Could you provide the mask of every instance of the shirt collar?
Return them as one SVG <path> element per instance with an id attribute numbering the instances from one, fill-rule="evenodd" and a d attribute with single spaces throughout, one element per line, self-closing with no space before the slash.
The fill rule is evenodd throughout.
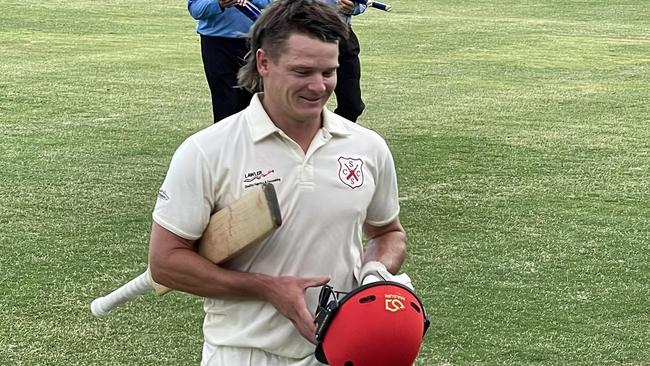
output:
<path id="1" fill-rule="evenodd" d="M 256 93 L 252 98 L 249 107 L 246 111 L 246 120 L 247 120 L 251 136 L 254 142 L 258 142 L 272 134 L 280 131 L 280 129 L 273 123 L 263 107 L 260 98 L 261 93 Z"/>
<path id="2" fill-rule="evenodd" d="M 323 115 L 323 130 L 333 135 L 346 136 L 350 135 L 351 133 L 346 125 L 345 119 L 334 113 L 330 111 L 326 108 L 324 108 Z"/>
<path id="3" fill-rule="evenodd" d="M 253 141 L 258 142 L 271 135 L 281 131 L 272 121 L 263 107 L 260 99 L 261 93 L 256 93 L 251 100 L 249 107 L 246 112 L 246 118 Z M 350 132 L 345 123 L 343 118 L 330 111 L 326 108 L 323 109 L 323 125 L 321 129 L 325 134 L 344 136 L 350 135 Z"/>

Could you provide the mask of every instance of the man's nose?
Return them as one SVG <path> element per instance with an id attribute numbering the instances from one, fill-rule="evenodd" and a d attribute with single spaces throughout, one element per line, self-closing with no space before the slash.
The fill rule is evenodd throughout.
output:
<path id="1" fill-rule="evenodd" d="M 316 74 L 311 77 L 308 85 L 309 89 L 309 90 L 317 92 L 322 92 L 326 90 L 326 86 L 325 81 L 323 76 L 319 74 Z"/>

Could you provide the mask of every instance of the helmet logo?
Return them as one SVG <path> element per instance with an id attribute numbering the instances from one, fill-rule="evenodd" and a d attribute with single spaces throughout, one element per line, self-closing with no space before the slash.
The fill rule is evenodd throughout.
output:
<path id="1" fill-rule="evenodd" d="M 392 312 L 396 312 L 404 309 L 405 307 L 403 302 L 405 298 L 401 296 L 392 294 L 386 294 L 385 297 L 385 309 Z"/>

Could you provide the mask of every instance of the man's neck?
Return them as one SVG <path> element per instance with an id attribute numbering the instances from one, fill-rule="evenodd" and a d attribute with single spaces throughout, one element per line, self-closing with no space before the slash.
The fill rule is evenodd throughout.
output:
<path id="1" fill-rule="evenodd" d="M 274 108 L 266 104 L 262 94 L 261 97 L 260 95 L 261 101 L 264 108 L 271 121 L 289 137 L 300 146 L 306 154 L 314 137 L 323 125 L 323 114 L 321 113 L 318 118 L 311 121 L 296 120 L 284 118 L 279 118 L 282 114 L 277 112 Z"/>
<path id="2" fill-rule="evenodd" d="M 314 137 L 318 132 L 322 126 L 322 117 L 317 121 L 310 122 L 284 121 L 274 121 L 277 127 L 281 129 L 285 134 L 300 146 L 304 153 L 306 154 Z"/>

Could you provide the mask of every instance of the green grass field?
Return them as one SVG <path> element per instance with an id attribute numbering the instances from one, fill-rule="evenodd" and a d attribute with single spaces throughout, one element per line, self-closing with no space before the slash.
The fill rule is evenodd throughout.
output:
<path id="1" fill-rule="evenodd" d="M 355 19 L 354 26 L 362 44 L 363 90 L 368 108 L 359 122 L 382 133 L 393 150 L 399 174 L 403 222 L 409 234 L 409 258 L 406 267 L 430 312 L 432 323 L 417 365 L 650 365 L 650 7 L 648 0 L 542 0 L 538 1 L 394 0 L 392 14 L 371 10 Z M 198 39 L 183 1 L 0 0 L 0 251 L 0 365 L 197 365 L 201 355 L 201 299 L 177 293 L 161 298 L 145 296 L 105 320 L 93 319 L 88 309 L 89 301 L 145 270 L 151 210 L 173 151 L 186 136 L 208 125 L 211 118 L 209 95 L 200 60 Z"/>

